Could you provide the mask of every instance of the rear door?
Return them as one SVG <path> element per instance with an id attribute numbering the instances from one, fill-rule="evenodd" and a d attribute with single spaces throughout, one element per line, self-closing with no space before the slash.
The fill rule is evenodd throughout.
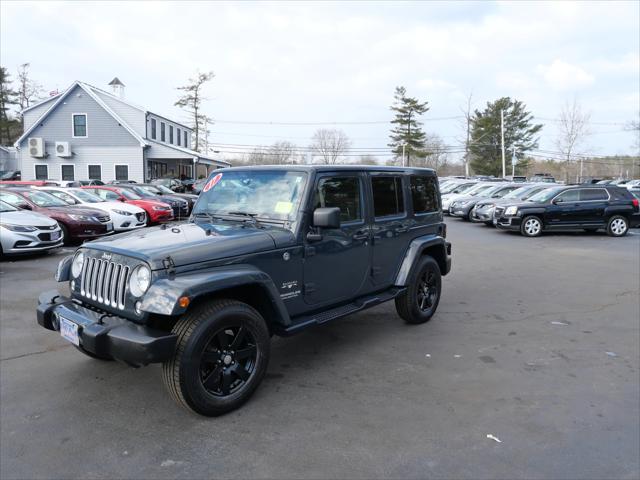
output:
<path id="1" fill-rule="evenodd" d="M 385 173 L 371 173 L 370 178 L 370 187 L 372 192 L 374 216 L 372 231 L 373 254 L 371 272 L 372 280 L 375 285 L 382 287 L 392 285 L 406 246 L 409 241 L 411 223 L 408 217 L 406 206 L 409 199 L 405 198 L 406 189 L 403 184 L 406 180 L 402 175 Z"/>
<path id="2" fill-rule="evenodd" d="M 605 226 L 605 213 L 609 200 L 609 195 L 606 189 L 602 188 L 584 188 L 580 190 L 579 220 L 582 225 L 591 226 Z"/>
<path id="3" fill-rule="evenodd" d="M 366 178 L 363 173 L 325 173 L 317 176 L 311 210 L 322 207 L 339 207 L 341 212 L 341 224 L 339 229 L 321 229 L 322 240 L 314 242 L 307 242 L 305 246 L 304 277 L 304 300 L 307 304 L 319 307 L 336 303 L 353 298 L 362 292 L 369 277 L 371 246 L 370 237 L 371 233 L 365 206 L 366 190 L 364 182 Z"/>

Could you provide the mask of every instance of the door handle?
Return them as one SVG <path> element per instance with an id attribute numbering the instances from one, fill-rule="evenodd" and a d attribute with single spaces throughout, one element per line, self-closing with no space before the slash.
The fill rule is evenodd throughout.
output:
<path id="1" fill-rule="evenodd" d="M 395 229 L 397 233 L 405 233 L 409 231 L 410 229 L 411 228 L 407 226 L 403 226 Z"/>
<path id="2" fill-rule="evenodd" d="M 352 235 L 352 239 L 355 240 L 366 240 L 369 238 L 369 234 L 370 233 L 366 232 L 359 231 Z"/>

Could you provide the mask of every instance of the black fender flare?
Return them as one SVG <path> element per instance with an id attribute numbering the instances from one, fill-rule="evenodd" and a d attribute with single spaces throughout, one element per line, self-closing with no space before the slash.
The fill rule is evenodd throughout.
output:
<path id="1" fill-rule="evenodd" d="M 399 270 L 396 276 L 395 286 L 406 286 L 407 282 L 416 259 L 423 255 L 425 250 L 435 248 L 441 258 L 439 263 L 444 262 L 444 269 L 441 263 L 441 272 L 443 276 L 449 273 L 451 266 L 451 244 L 442 237 L 437 235 L 426 235 L 415 238 L 411 241 L 405 255 Z"/>
<path id="2" fill-rule="evenodd" d="M 290 318 L 278 291 L 270 276 L 264 272 L 250 265 L 231 265 L 233 266 L 218 267 L 181 275 L 177 274 L 174 278 L 164 277 L 154 282 L 144 296 L 140 307 L 142 311 L 154 314 L 177 316 L 183 314 L 189 308 L 180 306 L 179 301 L 180 297 L 188 297 L 191 303 L 202 296 L 242 286 L 256 286 L 262 289 L 271 304 L 269 309 L 274 317 L 267 320 L 286 326 L 290 325 Z"/>

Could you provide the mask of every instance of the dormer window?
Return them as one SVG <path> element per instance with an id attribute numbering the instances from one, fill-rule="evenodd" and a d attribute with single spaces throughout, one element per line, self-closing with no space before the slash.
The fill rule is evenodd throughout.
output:
<path id="1" fill-rule="evenodd" d="M 156 138 L 156 119 L 151 118 L 151 137 L 154 141 Z"/>
<path id="2" fill-rule="evenodd" d="M 165 132 L 165 123 L 163 122 L 161 122 L 160 127 L 161 133 L 161 141 L 164 142 L 166 141 Z"/>
<path id="3" fill-rule="evenodd" d="M 184 146 L 188 148 L 189 147 L 188 142 L 188 133 L 185 129 L 184 134 Z"/>
<path id="4" fill-rule="evenodd" d="M 181 131 L 178 127 L 177 129 L 176 135 L 177 141 L 177 145 L 180 146 L 181 146 Z"/>
<path id="5" fill-rule="evenodd" d="M 87 138 L 87 114 L 72 114 L 72 138 Z"/>
<path id="6" fill-rule="evenodd" d="M 171 124 L 169 127 L 169 143 L 172 144 L 173 144 L 174 130 L 174 128 Z"/>

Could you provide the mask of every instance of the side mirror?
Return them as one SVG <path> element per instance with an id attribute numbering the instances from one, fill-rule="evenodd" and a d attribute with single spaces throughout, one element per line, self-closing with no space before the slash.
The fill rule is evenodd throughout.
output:
<path id="1" fill-rule="evenodd" d="M 565 201 L 561 198 L 557 198 L 559 199 L 554 199 L 552 203 L 556 205 L 559 204 L 563 203 Z"/>
<path id="2" fill-rule="evenodd" d="M 314 210 L 313 215 L 313 220 L 312 224 L 316 227 L 325 228 L 335 229 L 340 227 L 340 209 L 337 207 L 333 207 L 329 208 L 318 208 Z"/>

